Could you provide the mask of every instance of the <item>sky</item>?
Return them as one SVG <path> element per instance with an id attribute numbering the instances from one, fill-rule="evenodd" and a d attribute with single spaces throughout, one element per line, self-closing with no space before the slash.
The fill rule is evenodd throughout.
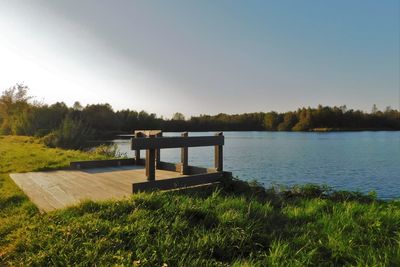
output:
<path id="1" fill-rule="evenodd" d="M 41 0 L 0 0 L 0 92 L 18 83 L 25 83 L 37 100 L 50 104 L 63 100 L 68 106 L 79 100 L 82 104 L 109 103 L 117 110 L 123 109 L 144 110 L 167 118 L 180 111 L 187 116 L 206 114 L 296 110 L 302 106 L 334 105 L 369 111 L 374 103 L 382 110 L 387 106 L 400 108 L 400 0 L 340 0 L 330 1 L 308 0 L 204 0 L 200 1 L 184 0 L 159 1 L 155 0 L 74 0 L 45 1 Z"/>

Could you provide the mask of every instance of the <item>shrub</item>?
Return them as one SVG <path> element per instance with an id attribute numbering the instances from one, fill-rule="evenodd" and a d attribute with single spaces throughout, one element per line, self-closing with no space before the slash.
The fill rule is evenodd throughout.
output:
<path id="1" fill-rule="evenodd" d="M 117 144 L 113 144 L 105 145 L 107 144 L 102 144 L 102 145 L 95 147 L 91 152 L 97 155 L 100 155 L 105 156 L 108 158 L 128 158 L 127 153 L 124 153 L 119 150 Z"/>
<path id="2" fill-rule="evenodd" d="M 79 149 L 83 148 L 87 146 L 87 142 L 93 135 L 93 130 L 89 127 L 81 120 L 74 119 L 68 116 L 63 120 L 63 121 L 60 127 L 56 130 L 45 136 L 43 140 L 46 145 L 50 147 L 58 147 L 72 149 Z"/>

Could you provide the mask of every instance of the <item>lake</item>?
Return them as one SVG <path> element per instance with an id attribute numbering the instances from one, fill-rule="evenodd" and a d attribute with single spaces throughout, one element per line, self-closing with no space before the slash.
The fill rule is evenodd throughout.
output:
<path id="1" fill-rule="evenodd" d="M 233 172 L 234 176 L 244 180 L 256 180 L 268 187 L 273 184 L 286 185 L 304 184 L 310 183 L 327 185 L 340 190 L 353 190 L 365 193 L 375 191 L 380 199 L 400 198 L 400 132 L 392 132 L 380 131 L 378 132 L 335 132 L 325 133 L 281 132 L 225 132 L 224 161 L 224 170 Z M 213 167 L 213 147 L 205 147 L 203 148 L 189 148 L 189 165 Z M 180 149 L 162 149 L 161 154 L 162 161 L 175 162 L 180 162 Z M 130 151 L 130 140 L 114 140 L 121 152 L 125 153 L 129 156 L 133 156 L 133 151 Z M 213 135 L 213 132 L 192 132 L 188 136 Z M 164 133 L 164 136 L 178 136 L 180 133 Z"/>

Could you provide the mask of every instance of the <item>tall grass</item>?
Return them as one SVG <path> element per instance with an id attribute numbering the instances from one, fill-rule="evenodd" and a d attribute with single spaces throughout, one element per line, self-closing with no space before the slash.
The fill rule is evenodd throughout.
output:
<path id="1" fill-rule="evenodd" d="M 349 192 L 335 192 L 326 187 L 312 186 L 290 188 L 282 190 L 271 188 L 266 190 L 258 185 L 229 179 L 216 191 L 155 193 L 134 195 L 130 198 L 119 201 L 93 202 L 87 201 L 77 206 L 40 215 L 36 208 L 12 182 L 5 172 L 26 170 L 43 169 L 42 163 L 35 167 L 29 156 L 21 156 L 9 166 L 0 165 L 0 265 L 35 266 L 63 265 L 98 266 L 120 265 L 125 266 L 254 266 L 400 266 L 400 201 L 382 202 L 370 196 Z M 0 139 L 0 155 L 11 159 L 18 150 L 28 146 L 33 154 L 43 147 L 36 143 L 24 143 L 25 139 L 5 137 Z M 40 153 L 49 153 L 52 168 L 64 166 L 69 158 L 91 158 L 82 152 L 60 150 L 65 155 L 56 157 L 57 151 L 46 149 Z M 12 144 L 12 150 L 2 150 L 4 143 Z"/>

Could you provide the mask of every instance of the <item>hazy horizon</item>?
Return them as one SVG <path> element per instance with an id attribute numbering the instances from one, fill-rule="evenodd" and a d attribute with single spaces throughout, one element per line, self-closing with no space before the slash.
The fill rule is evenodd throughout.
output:
<path id="1" fill-rule="evenodd" d="M 382 110 L 387 106 L 398 109 L 400 102 L 400 1 L 343 1 L 327 2 L 306 0 L 302 1 L 167 1 L 40 1 L 0 1 L 0 92 L 18 83 L 23 83 L 31 89 L 30 93 L 45 103 L 65 102 L 69 107 L 76 101 L 86 104 L 109 103 L 116 110 L 127 109 L 142 110 L 169 118 L 174 112 L 182 112 L 187 118 L 193 115 L 227 113 L 232 114 L 275 110 L 281 113 L 302 107 L 322 105 L 339 106 L 370 111 L 374 103 Z"/>

